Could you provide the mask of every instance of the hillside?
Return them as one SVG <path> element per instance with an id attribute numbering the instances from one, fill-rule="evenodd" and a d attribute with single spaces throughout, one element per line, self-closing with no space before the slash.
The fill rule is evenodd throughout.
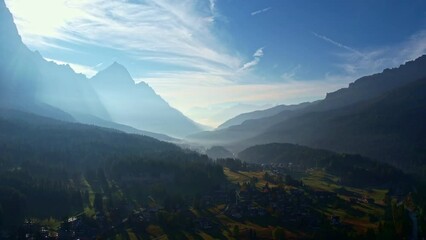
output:
<path id="1" fill-rule="evenodd" d="M 255 111 L 241 114 L 235 117 L 228 120 L 216 128 L 218 129 L 222 129 L 237 125 L 239 125 L 248 120 L 253 120 L 263 118 L 271 117 L 285 111 L 290 110 L 295 110 L 304 108 L 310 105 L 310 103 L 300 103 L 302 104 L 292 105 L 279 105 L 268 109 Z"/>
<path id="2" fill-rule="evenodd" d="M 252 146 L 242 151 L 238 154 L 238 158 L 246 162 L 253 163 L 263 164 L 276 163 L 281 163 L 290 164 L 288 163 L 301 164 L 306 165 L 310 167 L 314 167 L 316 162 L 330 157 L 335 155 L 335 153 L 329 151 L 311 148 L 304 146 L 286 143 L 273 143 L 269 144 Z"/>
<path id="3" fill-rule="evenodd" d="M 372 100 L 352 105 L 348 107 L 325 112 L 312 112 L 286 120 L 270 128 L 260 135 L 246 142 L 246 146 L 256 143 L 279 142 L 289 142 L 341 152 L 357 153 L 390 163 L 407 170 L 422 172 L 426 164 L 425 159 L 426 129 L 424 123 L 426 116 L 426 79 L 421 79 Z"/>
<path id="4" fill-rule="evenodd" d="M 316 114 L 322 112 L 330 111 L 347 108 L 349 112 L 354 104 L 372 100 L 398 88 L 416 81 L 421 78 L 426 77 L 426 55 L 414 60 L 406 63 L 397 68 L 384 70 L 383 72 L 361 78 L 350 84 L 348 88 L 344 88 L 332 93 L 327 94 L 326 98 L 322 100 L 314 102 L 303 108 L 292 110 L 285 110 L 275 115 L 268 117 L 247 120 L 239 125 L 232 126 L 208 132 L 204 132 L 188 136 L 188 141 L 195 141 L 204 143 L 208 145 L 221 145 L 232 146 L 237 151 L 241 150 L 256 142 L 244 141 L 258 135 L 262 135 L 268 128 L 292 118 L 307 114 Z M 273 142 L 277 138 L 268 140 L 267 142 Z M 302 129 L 295 129 L 295 131 L 305 131 Z M 285 141 L 293 141 L 288 139 Z"/>
<path id="5" fill-rule="evenodd" d="M 278 142 L 283 143 L 292 143 L 339 152 L 344 152 L 364 155 L 411 171 L 424 172 L 424 158 L 424 140 L 425 98 L 426 55 L 415 60 L 408 62 L 398 68 L 385 70 L 381 73 L 361 78 L 353 83 L 347 88 L 328 94 L 324 100 L 318 101 L 302 109 L 291 111 L 285 111 L 270 117 L 248 120 L 239 125 L 213 131 L 201 133 L 191 136 L 187 139 L 194 141 L 203 142 L 208 145 L 222 145 L 233 151 L 239 151 L 253 145 Z"/>
<path id="6" fill-rule="evenodd" d="M 183 150 L 172 144 L 159 141 L 153 138 L 137 135 L 132 135 L 113 130 L 75 123 L 64 122 L 14 110 L 0 110 L 0 229 L 15 231 L 15 228 L 23 223 L 24 218 L 43 219 L 53 218 L 59 219 L 65 216 L 82 215 L 93 216 L 95 211 L 112 211 L 120 207 L 120 214 L 126 214 L 128 207 L 134 208 L 149 201 L 148 195 L 162 204 L 169 199 L 189 197 L 207 191 L 224 181 L 222 168 L 210 162 L 207 157 L 193 152 Z M 150 185 L 154 181 L 156 186 Z M 197 182 L 193 183 L 195 177 Z"/>
<path id="7" fill-rule="evenodd" d="M 271 143 L 273 144 L 258 145 L 248 148 L 239 153 L 238 156 L 240 159 L 249 163 L 266 164 L 281 164 L 286 168 L 296 171 L 305 171 L 309 169 L 323 169 L 328 173 L 338 176 L 343 184 L 360 186 L 364 187 L 381 186 L 385 185 L 390 186 L 394 183 L 402 180 L 404 176 L 401 171 L 389 165 L 381 163 L 359 155 L 342 154 L 320 149 L 314 149 L 309 147 L 285 143 Z"/>

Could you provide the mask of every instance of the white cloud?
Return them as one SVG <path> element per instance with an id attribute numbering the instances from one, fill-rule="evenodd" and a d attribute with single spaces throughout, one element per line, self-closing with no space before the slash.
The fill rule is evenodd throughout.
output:
<path id="1" fill-rule="evenodd" d="M 264 50 L 263 52 L 264 47 L 257 49 L 253 55 L 253 60 L 250 61 L 244 64 L 243 65 L 239 70 L 239 72 L 247 70 L 252 68 L 257 65 L 260 61 L 260 60 L 264 55 Z"/>
<path id="2" fill-rule="evenodd" d="M 216 11 L 216 0 L 209 0 L 210 6 L 210 10 L 212 14 Z"/>
<path id="3" fill-rule="evenodd" d="M 270 8 L 272 7 L 268 7 L 266 8 L 252 12 L 251 15 L 254 16 L 259 14 L 264 13 L 272 9 Z"/>
<path id="4" fill-rule="evenodd" d="M 60 41 L 81 45 L 94 45 L 126 51 L 135 57 L 152 61 L 191 68 L 195 67 L 202 71 L 212 70 L 231 73 L 237 71 L 242 62 L 239 58 L 229 54 L 227 49 L 217 38 L 212 29 L 212 23 L 216 9 L 216 0 L 207 1 L 206 5 L 211 11 L 207 13 L 199 10 L 200 1 L 184 0 L 178 2 L 171 0 L 143 1 L 135 3 L 119 0 L 39 0 L 35 1 L 21 0 L 6 0 L 8 6 L 14 15 L 19 30 L 25 43 L 36 49 L 51 48 L 53 43 Z M 48 8 L 50 14 L 45 14 Z"/>
<path id="5" fill-rule="evenodd" d="M 260 48 L 253 54 L 253 57 L 263 57 L 264 53 L 263 51 L 264 47 Z"/>
<path id="6" fill-rule="evenodd" d="M 242 71 L 250 69 L 255 66 L 260 62 L 260 58 L 259 57 L 255 57 L 252 61 L 245 63 L 240 70 Z"/>

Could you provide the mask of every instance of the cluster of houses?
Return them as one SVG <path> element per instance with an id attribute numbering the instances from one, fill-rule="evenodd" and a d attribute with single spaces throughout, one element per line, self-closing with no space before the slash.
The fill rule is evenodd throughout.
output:
<path id="1" fill-rule="evenodd" d="M 265 187 L 261 190 L 253 188 L 248 188 L 246 191 L 236 192 L 236 201 L 228 205 L 225 212 L 228 216 L 238 220 L 244 218 L 257 218 L 261 221 L 266 219 L 264 217 L 270 218 L 271 217 L 277 218 L 281 223 L 287 226 L 299 227 L 302 225 L 307 230 L 314 230 L 319 226 L 321 215 L 317 214 L 310 206 L 312 206 L 312 199 L 306 195 L 304 191 L 300 189 L 295 189 L 285 190 L 281 188 L 273 188 Z"/>
<path id="2" fill-rule="evenodd" d="M 352 204 L 362 203 L 367 204 L 374 204 L 375 202 L 375 200 L 374 199 L 367 196 L 361 196 L 359 197 L 352 197 L 349 199 Z"/>
<path id="3" fill-rule="evenodd" d="M 55 239 L 58 237 L 58 233 L 49 232 L 47 228 L 36 223 L 29 219 L 25 221 L 25 222 L 18 230 L 16 236 L 20 239 Z M 0 237 L 0 240 L 3 236 L 3 238 L 7 239 L 11 236 L 5 235 Z"/>
<path id="4" fill-rule="evenodd" d="M 276 187 L 270 188 L 267 183 L 263 188 L 257 188 L 251 181 L 242 185 L 227 186 L 198 198 L 198 203 L 196 208 L 204 210 L 221 205 L 225 206 L 221 212 L 215 215 L 223 214 L 237 221 L 242 221 L 248 219 L 255 221 L 268 221 L 272 219 L 281 223 L 283 226 L 297 228 L 303 227 L 304 231 L 313 231 L 318 230 L 320 225 L 326 220 L 332 225 L 340 225 L 341 221 L 340 216 L 333 216 L 329 220 L 315 209 L 315 204 L 327 204 L 332 202 L 339 196 L 334 192 L 313 190 L 305 187 Z M 42 239 L 92 239 L 116 231 L 121 228 L 133 227 L 141 229 L 152 224 L 157 225 L 164 224 L 160 217 L 165 214 L 175 214 L 182 225 L 186 227 L 191 231 L 207 231 L 218 227 L 218 223 L 214 217 L 197 214 L 187 206 L 182 206 L 169 212 L 157 204 L 135 210 L 111 209 L 106 217 L 103 213 L 97 212 L 94 218 L 88 218 L 83 216 L 71 218 L 63 222 L 57 232 L 48 231 L 45 227 L 27 221 L 19 231 L 23 239 L 34 239 L 42 237 Z M 290 168 L 288 164 L 262 166 L 273 176 L 283 176 L 283 170 Z M 373 204 L 375 200 L 364 196 L 354 196 L 349 199 L 352 204 L 362 203 Z M 289 165 L 293 168 L 297 168 L 298 166 Z M 187 205 L 195 204 L 188 201 Z"/>

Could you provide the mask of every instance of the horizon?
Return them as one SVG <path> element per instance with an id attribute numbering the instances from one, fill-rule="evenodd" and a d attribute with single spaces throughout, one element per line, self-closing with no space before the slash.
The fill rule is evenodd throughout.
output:
<path id="1" fill-rule="evenodd" d="M 426 15 L 423 10 L 426 3 L 419 1 L 403 4 L 380 2 L 334 2 L 305 4 L 292 2 L 288 3 L 268 1 L 246 3 L 215 0 L 205 1 L 187 1 L 174 5 L 165 0 L 154 3 L 143 1 L 94 1 L 84 0 L 72 3 L 65 1 L 44 0 L 30 3 L 24 0 L 6 0 L 6 5 L 11 11 L 23 41 L 31 50 L 40 52 L 45 59 L 61 64 L 68 64 L 75 72 L 84 74 L 89 78 L 114 62 L 118 62 L 126 67 L 136 82 L 146 82 L 168 103 L 196 122 L 215 127 L 238 114 L 267 108 L 281 104 L 291 104 L 322 99 L 326 93 L 340 89 L 360 77 L 398 66 L 426 53 Z M 50 8 L 53 14 L 47 15 L 41 10 Z"/>

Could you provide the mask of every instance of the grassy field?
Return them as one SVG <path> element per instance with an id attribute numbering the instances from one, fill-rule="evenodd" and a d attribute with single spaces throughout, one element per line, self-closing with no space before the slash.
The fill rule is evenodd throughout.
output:
<path id="1" fill-rule="evenodd" d="M 370 228 L 374 229 L 378 227 L 378 221 L 372 221 L 371 216 L 379 217 L 384 215 L 384 205 L 383 200 L 387 191 L 386 189 L 363 189 L 339 185 L 338 182 L 338 178 L 332 175 L 328 174 L 321 170 L 316 170 L 308 173 L 301 179 L 304 184 L 316 190 L 320 190 L 334 192 L 338 192 L 338 197 L 350 205 L 350 198 L 354 196 L 365 197 L 374 199 L 375 204 L 363 203 L 351 204 L 351 211 L 334 206 L 330 206 L 324 209 L 318 209 L 322 212 L 329 216 L 335 215 L 341 217 L 343 222 L 352 226 L 358 231 L 363 232 Z M 344 194 L 339 193 L 344 188 Z"/>
<path id="2" fill-rule="evenodd" d="M 250 181 L 251 178 L 256 177 L 258 180 L 257 184 L 256 182 L 256 187 L 260 188 L 264 186 L 267 182 L 263 179 L 263 177 L 265 173 L 264 171 L 256 172 L 245 172 L 243 171 L 239 172 L 235 172 L 228 169 L 229 168 L 224 168 L 224 172 L 227 177 L 228 180 L 233 183 L 238 183 L 242 184 L 242 183 Z M 276 185 L 271 183 L 269 183 L 270 188 L 271 187 L 276 187 Z"/>
<path id="3" fill-rule="evenodd" d="M 364 232 L 368 229 L 374 229 L 378 227 L 379 222 L 377 217 L 383 216 L 384 212 L 384 207 L 383 200 L 387 191 L 386 189 L 363 189 L 339 185 L 339 178 L 329 174 L 321 170 L 313 170 L 306 173 L 300 173 L 296 174 L 298 180 L 302 180 L 305 185 L 315 190 L 334 192 L 338 193 L 338 201 L 342 207 L 337 202 L 335 205 L 323 206 L 317 210 L 329 217 L 333 216 L 340 216 L 343 223 L 352 226 L 357 232 Z M 256 185 L 259 189 L 267 183 L 263 178 L 264 172 L 235 172 L 225 169 L 225 173 L 229 181 L 236 183 L 241 183 L 249 181 L 253 176 L 259 180 Z M 225 226 L 239 225 L 241 229 L 248 228 L 254 229 L 266 238 L 270 238 L 273 226 L 265 227 L 251 223 L 243 222 L 237 222 L 225 216 L 217 216 Z M 350 198 L 355 196 L 359 198 L 365 197 L 374 199 L 374 203 L 364 203 L 360 202 L 356 204 L 350 203 Z M 287 232 L 288 236 L 298 237 L 297 233 Z M 269 184 L 272 188 L 274 185 L 270 183 Z M 219 208 L 216 212 L 220 211 Z"/>

